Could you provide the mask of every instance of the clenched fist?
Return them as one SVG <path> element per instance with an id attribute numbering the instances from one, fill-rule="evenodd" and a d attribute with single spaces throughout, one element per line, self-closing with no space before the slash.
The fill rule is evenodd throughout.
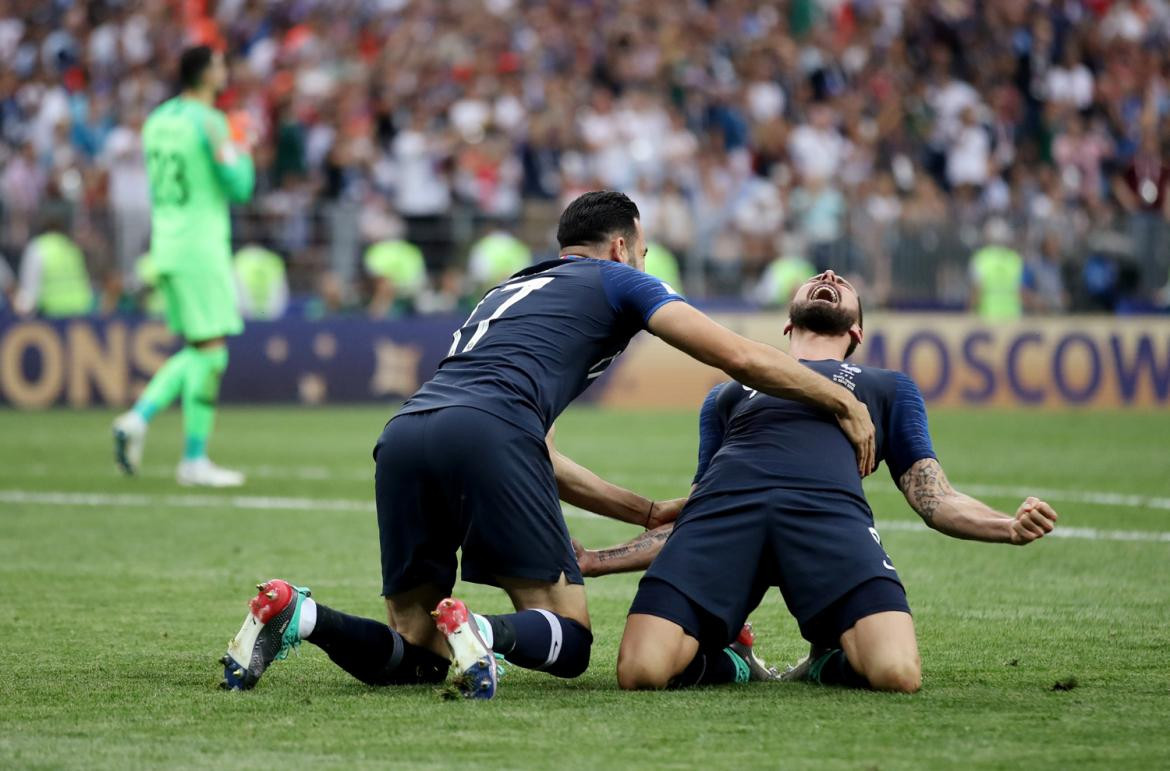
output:
<path id="1" fill-rule="evenodd" d="M 1017 545 L 1026 545 L 1053 531 L 1058 516 L 1054 509 L 1046 502 L 1035 497 L 1028 497 L 1020 506 L 1011 524 L 1011 543 Z"/>

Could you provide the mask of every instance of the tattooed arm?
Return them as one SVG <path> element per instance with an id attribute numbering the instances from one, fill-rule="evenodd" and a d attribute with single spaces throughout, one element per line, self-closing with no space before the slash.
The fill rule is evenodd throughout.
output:
<path id="1" fill-rule="evenodd" d="M 630 541 L 617 546 L 596 550 L 585 549 L 578 541 L 572 540 L 582 574 L 587 577 L 593 577 L 617 573 L 645 570 L 661 550 L 674 526 L 672 522 L 644 532 Z"/>
<path id="2" fill-rule="evenodd" d="M 1053 530 L 1057 514 L 1048 503 L 1031 496 L 1022 503 L 1014 516 L 998 512 L 980 501 L 955 490 L 950 484 L 938 461 L 933 458 L 924 458 L 914 463 L 899 479 L 899 486 L 909 504 L 930 527 L 955 538 L 1025 545 Z"/>

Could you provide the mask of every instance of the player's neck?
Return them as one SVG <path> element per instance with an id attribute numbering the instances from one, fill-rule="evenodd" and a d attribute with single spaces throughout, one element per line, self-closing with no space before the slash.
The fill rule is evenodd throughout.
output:
<path id="1" fill-rule="evenodd" d="M 789 352 L 794 358 L 813 361 L 829 359 L 836 360 L 843 360 L 850 341 L 848 335 L 842 336 L 826 336 L 813 333 L 806 330 L 794 329 L 791 334 Z"/>
<path id="2" fill-rule="evenodd" d="M 560 258 L 573 257 L 582 257 L 594 259 L 608 259 L 599 253 L 597 249 L 593 247 L 583 246 L 567 246 L 560 250 Z"/>
<path id="3" fill-rule="evenodd" d="M 214 104 L 215 94 L 213 89 L 187 89 L 180 94 L 183 99 L 199 102 L 209 107 Z"/>

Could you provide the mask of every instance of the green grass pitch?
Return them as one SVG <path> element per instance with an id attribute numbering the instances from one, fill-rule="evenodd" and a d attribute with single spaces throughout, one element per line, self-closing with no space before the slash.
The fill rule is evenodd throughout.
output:
<path id="1" fill-rule="evenodd" d="M 105 412 L 0 413 L 0 768 L 379 768 L 383 767 L 546 768 L 700 767 L 867 768 L 1026 767 L 1166 768 L 1170 755 L 1170 413 L 936 412 L 932 421 L 938 452 L 955 485 L 1011 511 L 1029 489 L 1049 497 L 1071 537 L 1049 539 L 1024 549 L 956 541 L 920 527 L 882 469 L 867 485 L 885 543 L 909 589 L 924 661 L 924 690 L 910 697 L 774 684 L 662 693 L 620 693 L 613 677 L 617 643 L 637 578 L 624 575 L 588 581 L 596 643 L 587 675 L 571 683 L 511 668 L 494 703 L 443 701 L 432 688 L 371 689 L 347 677 L 310 644 L 275 666 L 251 693 L 220 693 L 217 659 L 238 627 L 254 582 L 277 575 L 307 585 L 327 605 L 381 619 L 370 449 L 390 409 L 224 409 L 212 449 L 218 461 L 250 472 L 249 486 L 236 493 L 177 489 L 171 476 L 180 445 L 178 413 L 160 416 L 149 440 L 143 477 L 129 481 L 114 475 Z M 696 416 L 685 413 L 618 413 L 576 408 L 560 420 L 557 440 L 566 453 L 619 483 L 660 498 L 686 493 L 696 445 Z M 754 615 L 762 657 L 779 664 L 796 660 L 805 650 L 775 591 Z M 569 526 L 587 545 L 602 545 L 630 536 L 634 529 L 570 511 Z M 498 591 L 464 584 L 457 589 L 476 610 L 504 611 L 507 599 Z M 1052 689 L 1074 677 L 1073 690 Z"/>

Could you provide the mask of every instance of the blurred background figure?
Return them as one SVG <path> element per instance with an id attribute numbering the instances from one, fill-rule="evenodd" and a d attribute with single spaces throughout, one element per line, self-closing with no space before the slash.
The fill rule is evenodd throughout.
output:
<path id="1" fill-rule="evenodd" d="M 382 318 L 407 314 L 413 311 L 415 300 L 425 288 L 427 283 L 427 271 L 422 249 L 405 239 L 391 239 L 374 243 L 366 250 L 363 260 L 363 265 L 372 285 L 367 311 L 370 318 Z"/>
<path id="2" fill-rule="evenodd" d="M 970 307 L 984 320 L 999 322 L 1017 319 L 1022 315 L 1024 266 L 1023 257 L 1010 245 L 1012 234 L 1009 224 L 1001 218 L 990 219 L 984 229 L 984 245 L 971 255 L 969 272 L 971 287 Z"/>
<path id="3" fill-rule="evenodd" d="M 49 318 L 62 318 L 87 314 L 93 310 L 95 299 L 84 255 L 77 243 L 61 231 L 63 223 L 54 220 L 47 230 L 30 241 L 22 254 L 19 271 L 19 282 L 14 305 L 19 314 L 36 314 Z"/>
<path id="4" fill-rule="evenodd" d="M 664 246 L 655 242 L 649 242 L 647 246 L 644 266 L 645 272 L 662 280 L 678 292 L 683 293 L 684 287 L 678 259 Z"/>
<path id="5" fill-rule="evenodd" d="M 236 251 L 233 261 L 241 312 L 245 319 L 272 320 L 283 316 L 289 304 L 289 291 L 284 261 L 279 254 L 259 244 L 250 244 Z"/>
<path id="6" fill-rule="evenodd" d="M 817 268 L 796 249 L 796 239 L 786 238 L 781 246 L 787 251 L 782 251 L 781 256 L 769 263 L 755 289 L 755 300 L 765 307 L 782 309 L 787 307 L 798 287 L 818 272 Z"/>
<path id="7" fill-rule="evenodd" d="M 472 245 L 468 259 L 467 276 L 472 285 L 472 292 L 480 296 L 491 288 L 532 264 L 532 253 L 528 246 L 506 230 L 498 227 L 490 230 Z"/>

